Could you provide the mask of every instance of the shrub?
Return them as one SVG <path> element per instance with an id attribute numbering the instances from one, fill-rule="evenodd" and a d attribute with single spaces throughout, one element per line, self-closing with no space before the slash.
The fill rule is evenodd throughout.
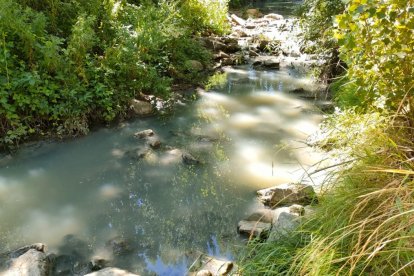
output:
<path id="1" fill-rule="evenodd" d="M 130 99 L 141 93 L 149 93 L 168 98 L 173 77 L 176 81 L 196 81 L 201 78 L 200 73 L 190 72 L 185 65 L 188 60 L 196 60 L 207 66 L 211 56 L 196 40 L 192 35 L 205 32 L 224 32 L 227 27 L 225 17 L 227 9 L 226 2 L 216 1 L 142 1 L 54 0 L 37 1 L 29 0 L 2 0 L 0 6 L 0 147 L 14 146 L 27 136 L 52 134 L 67 135 L 75 135 L 87 133 L 90 122 L 108 122 L 125 116 L 125 109 Z M 171 74 L 172 70 L 178 74 Z"/>
<path id="2" fill-rule="evenodd" d="M 386 98 L 387 107 L 395 110 L 399 108 L 401 99 L 405 98 L 413 106 L 411 94 L 414 88 L 413 68 L 414 60 L 414 9 L 410 1 L 392 0 L 383 1 L 373 0 L 351 0 L 345 13 L 337 17 L 336 26 L 338 27 L 335 36 L 341 46 L 341 58 L 349 65 L 348 78 L 353 80 L 359 88 L 357 92 L 364 97 L 366 107 L 380 97 Z"/>
<path id="3" fill-rule="evenodd" d="M 228 0 L 181 0 L 180 3 L 180 13 L 186 24 L 188 24 L 195 33 L 206 32 L 216 33 L 223 34 L 229 31 L 230 27 L 227 19 L 228 5 Z"/>

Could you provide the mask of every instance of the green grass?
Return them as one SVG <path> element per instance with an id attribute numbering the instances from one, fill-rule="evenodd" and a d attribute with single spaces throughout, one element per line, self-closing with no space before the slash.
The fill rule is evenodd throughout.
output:
<path id="1" fill-rule="evenodd" d="M 336 172 L 335 182 L 331 188 L 320 195 L 320 204 L 315 208 L 315 213 L 304 222 L 299 229 L 279 242 L 250 244 L 241 260 L 242 272 L 249 276 L 254 270 L 264 275 L 414 275 L 414 163 L 412 159 L 414 148 L 413 130 L 410 126 L 413 119 L 406 116 L 383 116 L 380 121 L 385 122 L 381 127 L 368 129 L 369 136 L 360 127 L 358 132 L 354 132 L 354 140 L 350 143 L 338 140 L 334 146 L 347 147 L 359 158 L 353 165 Z"/>

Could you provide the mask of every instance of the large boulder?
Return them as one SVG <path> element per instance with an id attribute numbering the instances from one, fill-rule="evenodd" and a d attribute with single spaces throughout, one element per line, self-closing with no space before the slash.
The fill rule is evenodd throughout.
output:
<path id="1" fill-rule="evenodd" d="M 131 116 L 138 117 L 148 116 L 153 114 L 154 113 L 154 109 L 151 103 L 144 101 L 136 99 L 132 99 L 130 102 L 129 107 L 129 109 Z"/>
<path id="2" fill-rule="evenodd" d="M 0 267 L 5 271 L 0 274 L 2 275 L 13 276 L 45 276 L 49 274 L 50 268 L 50 261 L 44 251 L 46 246 L 40 244 L 36 244 L 36 245 L 24 247 L 15 251 L 3 254 L 0 255 L 0 260 L 1 264 Z"/>
<path id="3" fill-rule="evenodd" d="M 125 270 L 113 267 L 109 267 L 98 271 L 87 274 L 84 276 L 138 276 L 138 274 L 134 274 Z"/>
<path id="4" fill-rule="evenodd" d="M 283 184 L 273 187 L 265 189 L 260 190 L 257 192 L 259 199 L 263 204 L 272 208 L 279 206 L 284 206 L 293 204 L 297 204 L 308 205 L 318 200 L 317 199 L 315 192 L 312 186 L 304 184 L 298 183 L 286 183 L 288 184 Z"/>

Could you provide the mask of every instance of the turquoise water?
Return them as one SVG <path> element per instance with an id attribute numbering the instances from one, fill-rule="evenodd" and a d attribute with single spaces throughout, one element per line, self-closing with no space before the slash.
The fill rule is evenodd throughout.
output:
<path id="1" fill-rule="evenodd" d="M 215 85 L 210 91 L 200 93 L 198 100 L 177 108 L 173 115 L 133 120 L 113 128 L 102 128 L 82 138 L 60 143 L 41 143 L 24 147 L 0 167 L 0 252 L 35 242 L 47 243 L 50 252 L 76 256 L 81 262 L 97 256 L 113 261 L 112 265 L 145 275 L 183 275 L 191 262 L 190 252 L 199 251 L 230 259 L 234 258 L 241 241 L 236 231 L 237 222 L 255 206 L 255 190 L 296 179 L 303 174 L 303 168 L 314 163 L 319 157 L 301 142 L 314 131 L 321 119 L 319 112 L 314 110 L 312 104 L 287 92 L 298 87 L 312 87 L 311 81 L 292 71 L 256 71 L 243 66 L 237 69 L 230 69 L 222 76 L 223 82 Z M 142 146 L 144 142 L 133 137 L 134 132 L 152 128 L 162 140 L 162 147 L 153 151 L 143 159 L 133 158 L 134 149 Z M 190 166 L 182 163 L 180 150 L 188 152 L 200 160 L 202 164 Z M 114 249 L 109 245 L 114 238 L 123 241 Z"/>

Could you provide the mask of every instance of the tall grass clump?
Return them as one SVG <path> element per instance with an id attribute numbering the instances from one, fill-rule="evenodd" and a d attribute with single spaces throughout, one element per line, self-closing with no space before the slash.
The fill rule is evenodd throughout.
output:
<path id="1" fill-rule="evenodd" d="M 242 260 L 243 266 L 242 271 L 248 273 L 259 270 L 266 275 L 413 275 L 414 268 L 414 133 L 410 125 L 414 122 L 405 115 L 394 116 L 376 113 L 359 115 L 355 112 L 345 113 L 331 118 L 331 122 L 325 126 L 330 130 L 331 124 L 339 127 L 324 138 L 323 145 L 329 144 L 334 149 L 344 149 L 340 154 L 346 153 L 347 158 L 356 160 L 353 164 L 338 171 L 327 189 L 320 194 L 319 205 L 315 207 L 314 213 L 307 218 L 295 232 L 275 242 L 251 243 Z M 351 116 L 353 121 L 360 120 L 358 127 L 351 128 L 341 121 L 350 120 Z"/>
<path id="2" fill-rule="evenodd" d="M 414 149 L 413 138 L 413 133 L 409 126 L 413 119 L 405 116 L 382 116 L 384 126 L 368 130 L 371 134 L 367 138 L 351 144 L 346 141 L 336 147 L 351 147 L 350 154 L 358 159 L 350 168 L 339 170 L 336 182 L 332 188 L 323 196 L 315 217 L 310 220 L 309 224 L 305 225 L 314 236 L 313 240 L 296 253 L 290 271 L 302 275 L 323 275 L 318 273 L 321 269 L 329 275 L 361 275 L 365 274 L 374 275 L 413 275 L 414 269 L 412 261 L 414 257 L 413 245 L 414 235 L 413 229 L 414 219 L 414 183 L 413 179 L 414 165 L 412 153 Z M 316 265 L 314 260 L 324 260 Z M 355 139 L 359 138 L 361 134 L 355 134 Z"/>

